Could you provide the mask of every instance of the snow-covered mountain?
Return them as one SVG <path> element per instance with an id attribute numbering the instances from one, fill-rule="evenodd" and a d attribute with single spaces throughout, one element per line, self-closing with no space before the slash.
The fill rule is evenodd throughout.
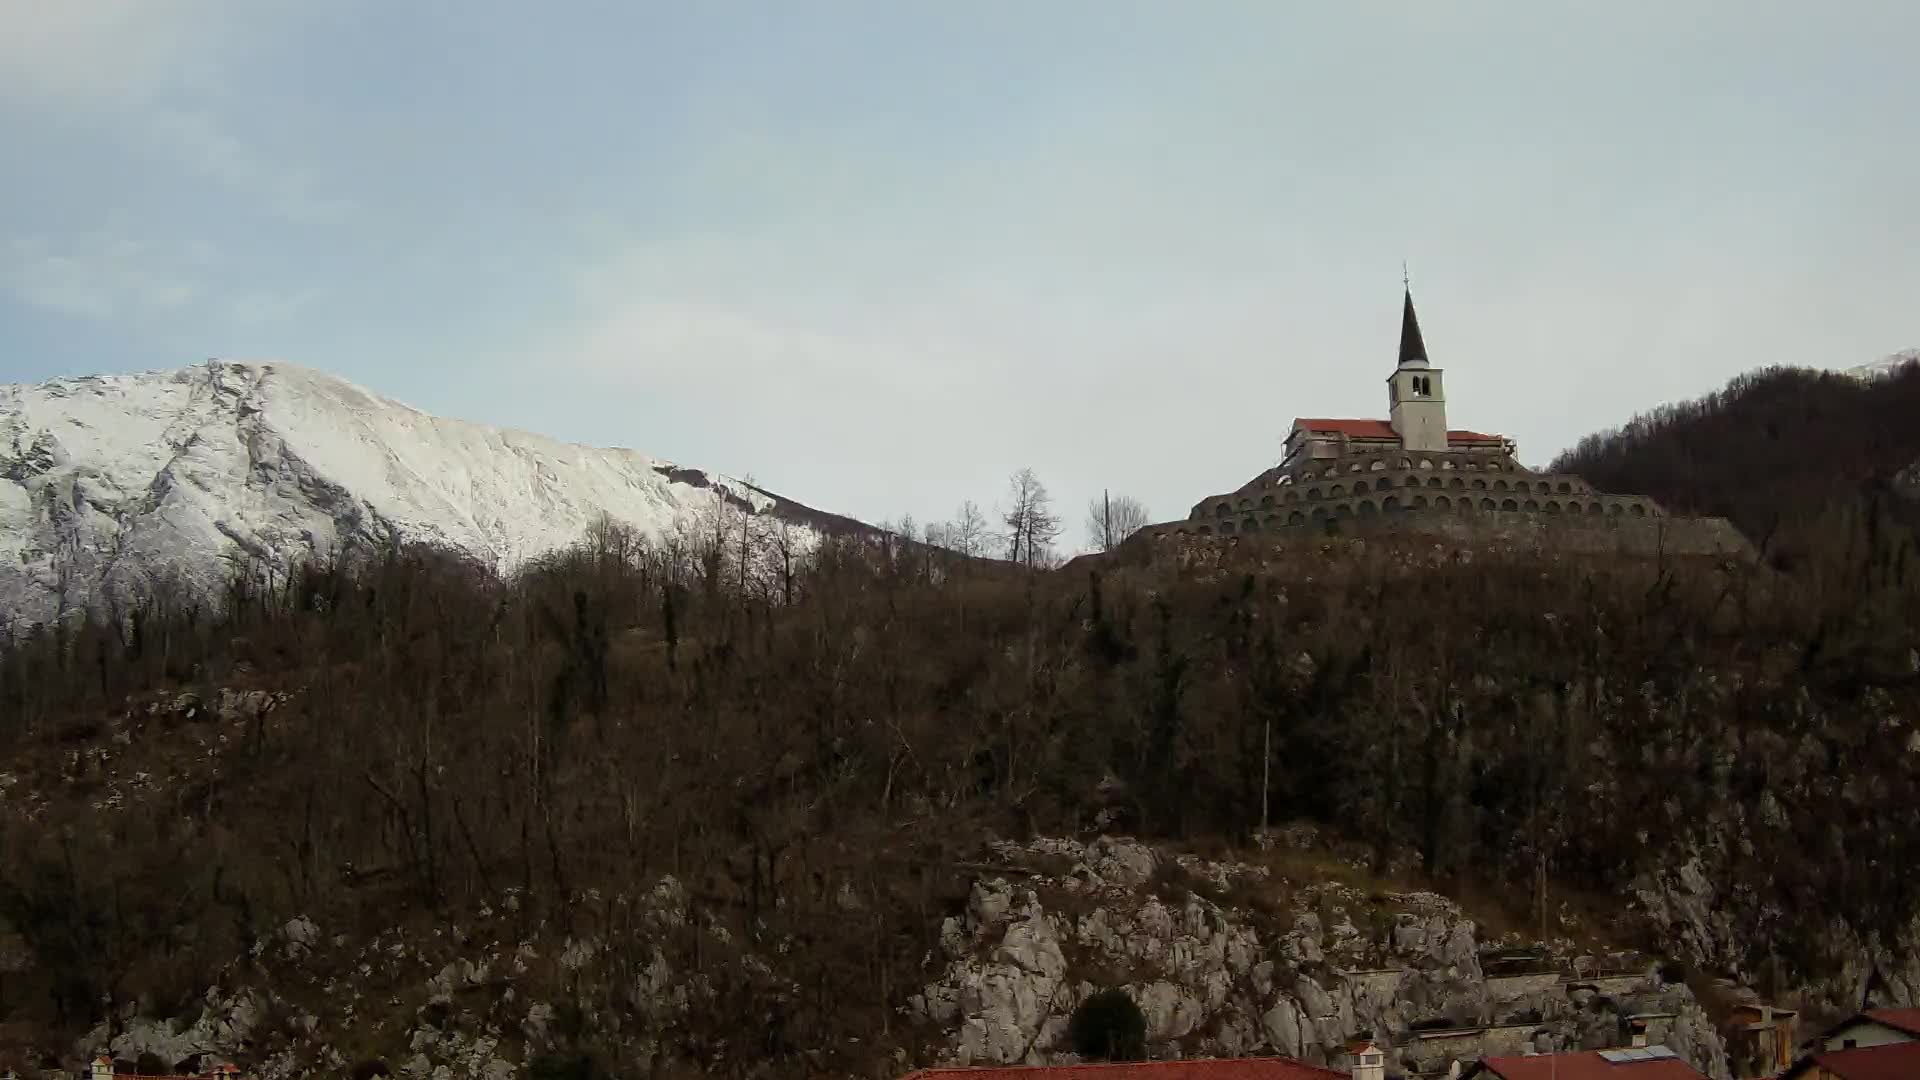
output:
<path id="1" fill-rule="evenodd" d="M 1864 379 L 1876 378 L 1890 373 L 1897 368 L 1909 363 L 1920 363 L 1920 349 L 1909 349 L 1889 356 L 1877 362 L 1845 369 L 1844 374 Z"/>
<path id="2" fill-rule="evenodd" d="M 287 364 L 214 361 L 171 372 L 56 380 L 33 386 L 0 386 L 0 621 L 34 622 L 170 576 L 197 592 L 218 589 L 239 556 L 274 570 L 360 542 L 421 541 L 444 545 L 503 569 L 577 541 L 602 513 L 656 535 L 720 499 L 805 526 L 810 534 L 859 526 L 783 499 L 737 479 L 689 469 L 628 450 L 590 448 L 523 432 L 434 417 L 321 372 Z"/>

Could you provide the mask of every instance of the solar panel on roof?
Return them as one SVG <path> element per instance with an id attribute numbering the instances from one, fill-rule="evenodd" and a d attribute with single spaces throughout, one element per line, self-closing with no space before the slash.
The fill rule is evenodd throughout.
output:
<path id="1" fill-rule="evenodd" d="M 1639 1062 L 1672 1059 L 1678 1058 L 1676 1052 L 1662 1045 L 1641 1048 L 1637 1047 L 1599 1051 L 1597 1055 L 1610 1064 L 1627 1064 Z"/>

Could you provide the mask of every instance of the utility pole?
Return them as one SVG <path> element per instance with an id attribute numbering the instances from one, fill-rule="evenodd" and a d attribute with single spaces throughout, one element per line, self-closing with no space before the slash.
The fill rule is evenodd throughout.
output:
<path id="1" fill-rule="evenodd" d="M 1270 773 L 1271 769 L 1271 714 L 1269 710 L 1263 719 L 1263 768 L 1261 834 L 1265 834 L 1269 826 Z"/>

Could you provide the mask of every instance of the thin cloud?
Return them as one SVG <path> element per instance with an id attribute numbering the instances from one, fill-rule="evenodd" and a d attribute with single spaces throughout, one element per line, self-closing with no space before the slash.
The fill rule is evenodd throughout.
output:
<path id="1" fill-rule="evenodd" d="M 153 254 L 131 238 L 87 237 L 80 245 L 57 248 L 45 238 L 15 239 L 4 266 L 0 266 L 0 286 L 24 304 L 61 314 L 106 320 L 133 317 L 145 317 L 178 309 L 194 301 L 203 291 L 198 282 L 178 272 L 159 267 Z"/>
<path id="2" fill-rule="evenodd" d="M 321 194 L 305 171 L 271 162 L 226 131 L 208 114 L 164 109 L 154 111 L 146 123 L 154 143 L 182 166 L 253 199 L 275 213 L 290 220 L 308 223 L 337 222 L 355 209 L 351 202 Z"/>
<path id="3" fill-rule="evenodd" d="M 95 104 L 143 100 L 162 87 L 179 83 L 227 45 L 237 11 L 211 0 L 82 0 L 78 2 L 38 2 L 23 0 L 5 5 L 5 32 L 0 34 L 0 99 Z"/>

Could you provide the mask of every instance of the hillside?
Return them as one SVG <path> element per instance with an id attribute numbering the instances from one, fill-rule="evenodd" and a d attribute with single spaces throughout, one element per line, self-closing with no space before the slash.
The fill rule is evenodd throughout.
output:
<path id="1" fill-rule="evenodd" d="M 604 514 L 657 539 L 712 508 L 716 494 L 730 504 L 795 526 L 810 540 L 819 531 L 858 527 L 744 483 L 626 450 L 575 446 L 528 433 L 434 417 L 319 372 L 285 364 L 214 362 L 175 371 L 0 387 L 0 606 L 17 622 L 45 621 L 61 610 L 133 598 L 164 582 L 201 601 L 217 596 L 239 565 L 262 584 L 284 580 L 296 564 L 404 542 L 433 543 L 504 571 L 574 542 Z"/>
<path id="2" fill-rule="evenodd" d="M 1682 1015 L 1691 1059 L 1723 1072 L 1725 1052 L 1698 1013 L 1717 975 L 1822 1015 L 1920 992 L 1920 884 L 1901 871 L 1920 855 L 1920 564 L 1898 532 L 1814 512 L 1803 559 L 1783 574 L 1715 560 L 1596 558 L 1385 539 L 1189 544 L 1032 574 L 855 538 L 830 538 L 796 556 L 773 588 L 755 551 L 607 528 L 510 576 L 418 546 L 353 566 L 310 565 L 274 592 L 239 589 L 223 612 L 161 605 L 20 637 L 0 654 L 0 1052 L 227 1052 L 272 1076 L 336 1075 L 381 1061 L 409 1073 L 591 1075 L 594 1061 L 621 1075 L 896 1076 L 913 1063 L 1058 1054 L 1058 1011 L 1102 985 L 1125 985 L 1150 1004 L 1156 1052 L 1291 1050 L 1317 1057 L 1367 1025 L 1405 1062 L 1441 1053 L 1419 1025 L 1516 1023 L 1553 1045 L 1604 1034 L 1630 1006 Z M 1493 947 L 1524 950 L 1558 971 L 1630 966 L 1620 999 L 1498 998 L 1484 978 Z M 1375 993 L 1339 972 L 1392 964 L 1406 972 Z M 1631 445 L 1609 460 L 1641 469 Z"/>
<path id="3" fill-rule="evenodd" d="M 1783 566 L 1808 557 L 1810 548 L 1839 526 L 1835 518 L 1889 514 L 1911 525 L 1920 519 L 1898 479 L 1920 462 L 1920 360 L 1904 355 L 1843 374 L 1792 368 L 1769 369 L 1742 376 L 1716 394 L 1647 412 L 1618 429 L 1589 436 L 1554 461 L 1551 469 L 1576 473 L 1604 489 L 1649 494 L 1676 511 L 1726 516 Z"/>

